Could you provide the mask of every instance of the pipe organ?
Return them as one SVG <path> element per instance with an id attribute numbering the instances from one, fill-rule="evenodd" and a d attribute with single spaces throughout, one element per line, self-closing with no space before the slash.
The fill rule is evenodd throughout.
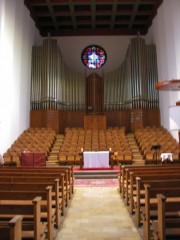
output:
<path id="1" fill-rule="evenodd" d="M 153 45 L 147 45 L 142 37 L 137 36 L 131 40 L 123 63 L 117 69 L 112 72 L 104 74 L 102 78 L 95 72 L 84 79 L 84 74 L 79 74 L 72 71 L 66 66 L 62 58 L 60 50 L 56 40 L 49 37 L 43 41 L 43 46 L 34 46 L 32 50 L 31 94 L 31 118 L 33 117 L 33 112 L 38 111 L 55 110 L 58 117 L 58 110 L 62 119 L 69 111 L 69 117 L 72 112 L 82 112 L 78 115 L 81 119 L 76 121 L 75 126 L 82 127 L 84 115 L 91 112 L 98 113 L 104 113 L 107 118 L 107 127 L 113 124 L 112 119 L 116 122 L 128 124 L 128 129 L 131 125 L 131 130 L 134 130 L 135 122 L 135 109 L 141 109 L 138 116 L 142 116 L 142 124 L 136 124 L 139 126 L 152 125 L 143 113 L 152 111 L 154 117 L 154 110 L 157 110 L 157 121 L 153 122 L 159 124 L 159 100 L 158 91 L 155 87 L 158 78 L 157 74 L 156 47 Z M 120 117 L 122 112 L 124 117 L 125 111 L 128 117 L 125 122 L 121 117 L 118 121 L 111 115 Z M 74 118 L 67 123 L 67 128 L 74 125 Z M 57 126 L 62 124 L 62 120 L 58 120 Z M 31 119 L 31 124 L 35 126 L 35 122 Z M 38 125 L 42 123 L 38 118 Z M 119 115 L 113 112 L 121 113 Z M 149 113 L 146 115 L 151 116 Z"/>

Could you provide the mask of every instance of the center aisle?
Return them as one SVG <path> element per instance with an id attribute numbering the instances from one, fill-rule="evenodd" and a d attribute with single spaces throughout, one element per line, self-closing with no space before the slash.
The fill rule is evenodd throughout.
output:
<path id="1" fill-rule="evenodd" d="M 106 187 L 92 186 L 89 187 L 75 187 L 75 192 L 73 197 L 69 208 L 57 236 L 56 240 L 121 240 L 142 240 L 122 200 L 118 191 L 117 187 Z"/>

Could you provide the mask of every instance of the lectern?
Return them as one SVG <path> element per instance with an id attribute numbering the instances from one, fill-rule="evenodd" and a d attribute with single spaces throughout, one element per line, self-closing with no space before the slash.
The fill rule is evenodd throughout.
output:
<path id="1" fill-rule="evenodd" d="M 155 162 L 157 165 L 158 159 L 158 150 L 162 147 L 159 145 L 153 145 L 151 148 L 151 150 L 155 150 Z"/>

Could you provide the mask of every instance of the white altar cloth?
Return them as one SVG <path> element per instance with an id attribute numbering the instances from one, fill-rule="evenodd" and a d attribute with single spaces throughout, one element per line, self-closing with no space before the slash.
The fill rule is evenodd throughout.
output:
<path id="1" fill-rule="evenodd" d="M 162 162 L 168 159 L 171 161 L 173 161 L 173 154 L 171 153 L 162 153 L 161 156 Z"/>
<path id="2" fill-rule="evenodd" d="M 86 168 L 100 168 L 109 167 L 109 151 L 86 151 L 84 152 L 83 153 L 83 157 L 84 163 L 83 167 Z"/>

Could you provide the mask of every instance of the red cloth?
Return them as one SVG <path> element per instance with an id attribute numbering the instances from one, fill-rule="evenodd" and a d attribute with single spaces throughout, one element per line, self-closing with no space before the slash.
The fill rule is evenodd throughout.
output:
<path id="1" fill-rule="evenodd" d="M 21 155 L 21 165 L 24 166 L 46 166 L 46 158 L 45 153 L 37 153 L 23 152 Z"/>
<path id="2" fill-rule="evenodd" d="M 34 166 L 46 166 L 46 158 L 45 153 L 34 153 Z"/>

